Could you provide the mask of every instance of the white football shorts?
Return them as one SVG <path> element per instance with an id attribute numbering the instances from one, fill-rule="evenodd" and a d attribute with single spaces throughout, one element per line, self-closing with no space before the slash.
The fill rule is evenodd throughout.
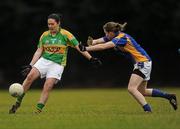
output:
<path id="1" fill-rule="evenodd" d="M 143 73 L 145 77 L 144 76 L 144 80 L 148 81 L 149 80 L 150 80 L 151 71 L 152 67 L 152 61 L 148 61 L 146 62 L 139 62 L 135 64 L 134 65 L 134 70 L 138 69 L 141 73 L 142 71 L 142 75 Z"/>
<path id="2" fill-rule="evenodd" d="M 61 78 L 64 68 L 64 66 L 58 64 L 52 61 L 46 59 L 42 57 L 34 64 L 33 68 L 34 66 L 40 73 L 40 77 L 42 78 L 46 77 L 47 78 L 55 78 L 59 80 L 61 80 Z"/>

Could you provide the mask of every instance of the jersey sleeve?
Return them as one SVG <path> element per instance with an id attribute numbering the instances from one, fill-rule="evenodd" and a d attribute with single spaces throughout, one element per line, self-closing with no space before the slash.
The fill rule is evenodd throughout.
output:
<path id="1" fill-rule="evenodd" d="M 106 35 L 105 37 L 104 35 L 103 40 L 106 42 L 110 41 Z"/>
<path id="2" fill-rule="evenodd" d="M 47 35 L 49 33 L 47 31 L 45 32 L 41 35 L 39 39 L 38 48 L 41 48 L 43 44 L 43 39 L 44 35 Z"/>
<path id="3" fill-rule="evenodd" d="M 73 47 L 78 45 L 79 43 L 77 39 L 75 38 L 73 34 L 68 31 L 63 29 L 61 32 L 61 33 L 67 37 L 68 42 L 67 43 L 68 45 Z"/>
<path id="4" fill-rule="evenodd" d="M 118 37 L 113 38 L 112 41 L 116 46 L 125 46 L 127 42 L 127 38 L 125 36 L 121 37 L 117 36 Z"/>
<path id="5" fill-rule="evenodd" d="M 39 40 L 38 47 L 38 48 L 42 47 L 42 40 L 43 34 L 42 34 Z"/>

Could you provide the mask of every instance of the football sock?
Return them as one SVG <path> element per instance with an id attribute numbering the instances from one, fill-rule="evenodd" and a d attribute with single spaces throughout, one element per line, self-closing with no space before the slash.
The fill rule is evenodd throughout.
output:
<path id="1" fill-rule="evenodd" d="M 38 103 L 36 109 L 40 111 L 42 110 L 45 105 L 41 103 Z"/>
<path id="2" fill-rule="evenodd" d="M 145 104 L 143 107 L 144 111 L 147 112 L 152 112 L 151 108 L 149 104 Z"/>
<path id="3" fill-rule="evenodd" d="M 25 95 L 25 93 L 24 93 L 20 96 L 18 96 L 16 102 L 20 104 L 21 104 L 22 100 Z"/>
<path id="4" fill-rule="evenodd" d="M 163 92 L 162 91 L 157 89 L 153 89 L 152 92 L 152 97 L 160 97 L 168 99 L 172 96 L 171 95 L 167 93 Z"/>

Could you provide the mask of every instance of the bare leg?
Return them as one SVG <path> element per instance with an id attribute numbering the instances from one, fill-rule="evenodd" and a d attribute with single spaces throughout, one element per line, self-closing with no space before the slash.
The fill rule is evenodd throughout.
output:
<path id="1" fill-rule="evenodd" d="M 152 96 L 152 90 L 154 89 L 150 88 L 147 89 L 147 86 L 148 82 L 147 81 L 143 81 L 139 87 L 138 86 L 139 93 L 140 91 L 142 95 L 143 94 L 145 96 Z"/>
<path id="2" fill-rule="evenodd" d="M 42 109 L 46 103 L 48 99 L 49 95 L 49 93 L 52 89 L 57 80 L 58 79 L 53 78 L 50 78 L 46 79 L 42 92 L 39 100 L 37 106 L 37 111 L 34 113 L 39 113 L 43 110 Z"/>
<path id="3" fill-rule="evenodd" d="M 164 98 L 168 100 L 169 100 L 170 103 L 174 110 L 177 110 L 178 107 L 177 102 L 176 95 L 174 94 L 170 94 L 160 90 L 149 88 L 147 90 L 147 81 L 143 81 L 139 87 L 138 89 L 140 93 L 141 92 L 144 96 L 155 97 L 159 97 Z"/>
<path id="4" fill-rule="evenodd" d="M 9 110 L 9 114 L 14 114 L 20 106 L 23 98 L 25 94 L 30 87 L 34 80 L 36 80 L 40 75 L 39 71 L 35 68 L 32 68 L 32 70 L 30 72 L 27 76 L 23 83 L 24 93 L 23 95 L 17 97 L 16 103 L 12 105 L 11 109 Z"/>
<path id="5" fill-rule="evenodd" d="M 141 93 L 141 92 L 138 91 L 138 87 L 140 86 L 143 81 L 143 78 L 135 74 L 132 74 L 128 85 L 128 90 L 131 95 L 137 100 L 137 102 L 143 106 L 143 105 L 147 104 L 147 103 L 144 97 Z"/>
<path id="6" fill-rule="evenodd" d="M 30 88 L 31 84 L 35 81 L 33 80 L 36 80 L 40 75 L 39 71 L 35 68 L 33 67 L 29 74 L 27 76 L 22 85 L 23 85 L 24 89 L 24 92 L 28 92 L 26 91 Z"/>

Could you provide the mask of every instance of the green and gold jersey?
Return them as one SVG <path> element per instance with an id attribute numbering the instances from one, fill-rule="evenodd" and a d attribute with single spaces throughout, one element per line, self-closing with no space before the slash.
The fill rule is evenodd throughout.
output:
<path id="1" fill-rule="evenodd" d="M 60 29 L 60 31 L 54 36 L 53 37 L 50 33 L 50 31 L 46 31 L 41 35 L 38 46 L 39 48 L 42 47 L 43 49 L 42 57 L 46 59 L 54 62 L 64 66 L 66 65 L 67 55 L 68 50 L 68 46 L 74 47 L 74 46 L 78 45 L 78 42 L 74 36 L 68 31 L 64 29 Z"/>

